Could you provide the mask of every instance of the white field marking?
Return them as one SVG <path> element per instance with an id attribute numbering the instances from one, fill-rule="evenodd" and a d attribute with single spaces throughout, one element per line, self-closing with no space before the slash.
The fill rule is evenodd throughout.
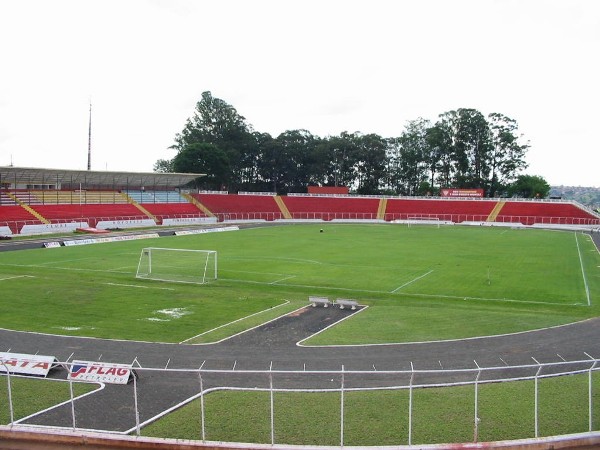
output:
<path id="1" fill-rule="evenodd" d="M 417 277 L 410 281 L 406 283 L 391 291 L 390 293 L 395 293 L 404 287 L 407 286 L 432 273 L 435 270 L 430 270 L 430 271 L 418 277 Z"/>
<path id="2" fill-rule="evenodd" d="M 132 273 L 131 271 L 125 272 L 119 272 L 115 270 L 88 269 L 83 268 L 69 267 L 60 267 L 54 266 L 49 268 L 51 269 L 64 270 L 69 271 L 92 272 L 111 273 L 115 273 L 128 274 Z M 43 268 L 45 269 L 49 267 L 39 265 L 33 265 L 10 264 L 6 264 L 0 263 L 0 266 L 18 267 L 29 268 Z"/>
<path id="3" fill-rule="evenodd" d="M 369 307 L 365 305 L 364 307 L 351 313 L 340 320 L 331 324 L 326 327 L 307 337 L 297 342 L 295 346 L 304 347 L 314 347 L 318 348 L 323 347 L 342 347 L 346 345 L 318 346 L 308 345 L 304 345 L 304 342 L 321 333 L 324 332 L 330 328 L 336 326 L 344 321 L 354 317 L 357 314 L 367 310 Z"/>
<path id="4" fill-rule="evenodd" d="M 587 281 L 585 274 L 583 262 L 579 244 L 577 236 L 577 233 L 574 233 L 580 264 L 582 276 L 586 293 L 587 303 L 588 306 L 591 306 L 591 303 L 589 287 Z"/>
<path id="5" fill-rule="evenodd" d="M 122 270 L 129 269 L 128 273 L 129 272 L 133 272 L 138 268 L 133 266 L 129 265 L 131 266 L 123 266 L 114 268 L 109 270 L 109 272 L 119 271 Z"/>
<path id="6" fill-rule="evenodd" d="M 38 411 L 26 417 L 21 418 L 13 422 L 14 424 L 18 424 L 26 421 L 37 416 L 45 413 L 52 410 L 72 403 L 72 400 L 66 400 L 66 401 L 56 404 L 50 407 L 40 411 Z M 93 384 L 97 384 L 98 388 L 73 398 L 75 400 L 83 398 L 97 393 L 105 388 L 105 383 L 99 382 L 90 382 Z M 57 382 L 68 383 L 68 380 L 59 380 L 48 377 L 48 378 L 43 379 L 49 382 Z"/>
<path id="7" fill-rule="evenodd" d="M 410 293 L 397 292 L 395 295 L 410 297 L 437 298 L 445 299 L 464 300 L 491 301 L 512 303 L 533 304 L 537 304 L 555 306 L 581 306 L 581 303 L 575 303 L 565 304 L 553 302 L 535 301 L 513 299 L 501 298 L 487 298 L 467 296 L 436 294 Z M 337 287 L 298 284 L 280 283 L 276 285 L 278 286 L 300 288 L 334 290 L 348 292 L 361 293 L 390 294 L 390 291 L 360 289 Z M 265 282 L 224 278 L 219 278 L 223 281 L 252 284 L 267 285 L 271 283 Z"/>
<path id="8" fill-rule="evenodd" d="M 34 276 L 28 275 L 17 275 L 15 276 L 10 276 L 2 278 L 0 278 L 0 281 L 4 281 L 9 280 L 23 278 L 35 278 Z"/>
<path id="9" fill-rule="evenodd" d="M 303 263 L 307 263 L 321 265 L 325 263 L 315 260 L 295 258 L 277 257 L 231 257 L 227 259 L 236 260 L 248 260 L 250 261 L 255 260 L 272 261 L 270 260 L 279 261 L 287 261 Z"/>
<path id="10" fill-rule="evenodd" d="M 268 275 L 282 276 L 286 276 L 287 274 L 278 273 L 274 273 L 257 271 L 247 271 L 237 270 L 223 269 L 222 271 L 228 272 L 241 273 L 253 274 Z"/>
<path id="11" fill-rule="evenodd" d="M 324 348 L 351 347 L 370 347 L 393 346 L 400 346 L 420 344 L 445 343 L 466 341 L 479 340 L 483 340 L 491 338 L 512 336 L 531 333 L 565 327 L 597 319 L 594 317 L 575 322 L 529 330 L 493 335 L 488 335 L 460 338 L 435 340 L 427 341 L 394 342 L 386 343 L 358 344 L 317 345 L 302 345 L 303 347 Z M 505 361 L 501 358 L 499 359 L 507 365 Z M 347 316 L 343 320 L 353 316 Z M 366 307 L 358 312 L 365 310 L 367 307 Z M 319 334 L 322 330 L 314 335 Z M 329 325 L 334 326 L 335 324 Z"/>
<path id="12" fill-rule="evenodd" d="M 172 288 L 160 287 L 150 286 L 146 286 L 131 284 L 127 284 L 113 283 L 108 282 L 102 284 L 114 286 L 128 287 L 139 288 L 148 289 L 169 290 L 173 291 L 176 289 Z"/>
<path id="13" fill-rule="evenodd" d="M 244 320 L 249 318 L 263 313 L 270 310 L 289 304 L 291 301 L 287 300 L 281 304 L 265 310 L 260 311 L 233 321 L 219 326 L 210 330 L 206 331 L 178 343 L 182 344 L 188 342 L 194 339 L 217 330 L 228 326 Z"/>
<path id="14" fill-rule="evenodd" d="M 271 285 L 281 283 L 279 282 L 287 280 L 293 278 L 297 277 L 294 275 L 290 275 L 292 276 L 288 276 L 278 280 L 268 283 L 271 284 Z"/>

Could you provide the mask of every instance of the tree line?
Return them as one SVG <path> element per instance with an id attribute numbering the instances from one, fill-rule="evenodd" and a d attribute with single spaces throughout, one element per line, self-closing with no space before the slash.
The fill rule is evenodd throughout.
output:
<path id="1" fill-rule="evenodd" d="M 542 178 L 519 175 L 527 166 L 525 158 L 529 145 L 519 132 L 517 122 L 503 114 L 493 113 L 486 116 L 475 109 L 462 108 L 440 114 L 436 123 L 421 118 L 409 121 L 399 137 L 386 138 L 379 135 L 343 132 L 336 136 L 318 137 L 303 129 L 285 131 L 276 137 L 257 131 L 229 104 L 206 91 L 197 103 L 193 116 L 188 118 L 182 131 L 175 136 L 175 144 L 170 148 L 177 152 L 172 159 L 159 159 L 153 169 L 159 172 L 203 173 L 207 175 L 196 180 L 198 188 L 210 190 L 247 191 L 267 191 L 281 194 L 306 192 L 308 185 L 349 187 L 351 192 L 366 195 L 380 194 L 399 195 L 438 195 L 441 188 L 482 188 L 489 197 L 523 195 L 519 190 L 524 182 L 533 196 L 545 196 L 547 183 Z"/>

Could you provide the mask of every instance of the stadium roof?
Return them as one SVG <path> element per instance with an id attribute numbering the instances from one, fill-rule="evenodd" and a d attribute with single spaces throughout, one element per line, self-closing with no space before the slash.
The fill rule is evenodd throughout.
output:
<path id="1" fill-rule="evenodd" d="M 150 187 L 173 188 L 183 186 L 198 178 L 207 174 L 179 173 L 165 173 L 151 172 L 147 173 L 102 171 L 72 170 L 37 168 L 30 168 L 6 166 L 0 168 L 0 184 L 7 183 L 15 185 L 54 184 L 80 184 L 84 186 L 92 185 L 97 187 L 102 186 L 110 187 L 130 185 Z"/>

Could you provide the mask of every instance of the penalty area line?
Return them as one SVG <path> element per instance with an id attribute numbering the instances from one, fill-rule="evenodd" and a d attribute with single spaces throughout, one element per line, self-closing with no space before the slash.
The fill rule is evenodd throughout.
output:
<path id="1" fill-rule="evenodd" d="M 404 287 L 407 286 L 432 273 L 435 270 L 430 270 L 430 271 L 418 277 L 417 277 L 410 281 L 406 283 L 391 291 L 390 293 L 395 293 Z"/>
<path id="2" fill-rule="evenodd" d="M 179 344 L 183 344 L 190 341 L 207 334 L 236 323 L 271 310 L 284 306 L 291 302 L 287 299 L 285 302 L 268 309 L 262 310 L 244 317 L 240 318 L 228 323 L 226 323 L 215 328 L 206 331 L 183 341 L 179 342 Z"/>
<path id="3" fill-rule="evenodd" d="M 19 275 L 17 276 L 10 276 L 2 278 L 0 278 L 0 281 L 4 281 L 9 280 L 23 278 L 34 278 L 34 276 L 28 275 Z"/>
<path id="4" fill-rule="evenodd" d="M 297 277 L 294 275 L 290 276 L 288 276 L 278 280 L 273 281 L 268 284 L 273 285 L 289 279 Z"/>
<path id="5" fill-rule="evenodd" d="M 129 287 L 137 288 L 150 289 L 169 290 L 173 291 L 176 289 L 172 288 L 160 287 L 148 286 L 144 286 L 132 284 L 126 284 L 112 283 L 108 282 L 103 284 L 114 286 Z"/>

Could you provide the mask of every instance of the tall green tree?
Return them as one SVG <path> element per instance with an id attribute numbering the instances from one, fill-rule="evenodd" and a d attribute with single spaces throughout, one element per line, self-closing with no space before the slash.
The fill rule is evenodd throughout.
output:
<path id="1" fill-rule="evenodd" d="M 224 151 L 214 144 L 199 142 L 186 145 L 172 160 L 172 169 L 176 172 L 188 172 L 205 174 L 205 176 L 200 178 L 197 182 L 198 186 L 204 189 L 211 190 L 223 190 L 229 181 L 231 170 L 228 156 Z"/>
<path id="2" fill-rule="evenodd" d="M 430 122 L 424 119 L 420 118 L 408 122 L 403 132 L 400 137 L 396 142 L 398 148 L 394 157 L 397 161 L 393 164 L 398 172 L 396 176 L 398 193 L 405 195 L 418 195 L 422 181 L 427 180 L 428 161 L 429 151 L 428 130 L 431 126 Z"/>
<path id="3" fill-rule="evenodd" d="M 196 106 L 193 116 L 188 119 L 182 132 L 176 135 L 174 148 L 179 152 L 185 151 L 188 146 L 201 143 L 212 144 L 226 155 L 229 162 L 229 173 L 225 176 L 221 174 L 220 182 L 231 190 L 235 190 L 243 184 L 249 162 L 246 157 L 253 148 L 254 142 L 251 126 L 247 124 L 245 118 L 239 114 L 233 106 L 220 99 L 213 97 L 210 91 L 202 92 L 202 97 Z M 255 162 L 250 157 L 251 163 Z"/>
<path id="4" fill-rule="evenodd" d="M 529 143 L 521 143 L 522 136 L 518 134 L 518 126 L 516 121 L 504 115 L 497 113 L 491 113 L 488 117 L 490 128 L 491 151 L 490 154 L 490 169 L 491 171 L 488 184 L 488 192 L 490 197 L 496 197 L 504 191 L 508 183 L 514 180 L 522 169 L 528 168 L 525 159 L 525 155 L 529 147 Z"/>
<path id="5" fill-rule="evenodd" d="M 508 186 L 508 195 L 512 197 L 531 198 L 546 198 L 550 191 L 550 186 L 543 177 L 534 175 L 521 175 L 516 178 L 516 180 Z"/>
<path id="6" fill-rule="evenodd" d="M 484 188 L 490 169 L 489 161 L 490 147 L 490 133 L 487 121 L 483 114 L 474 109 L 461 108 L 457 110 L 454 116 L 454 127 L 455 169 L 456 167 L 455 180 L 458 188 L 466 187 Z"/>

